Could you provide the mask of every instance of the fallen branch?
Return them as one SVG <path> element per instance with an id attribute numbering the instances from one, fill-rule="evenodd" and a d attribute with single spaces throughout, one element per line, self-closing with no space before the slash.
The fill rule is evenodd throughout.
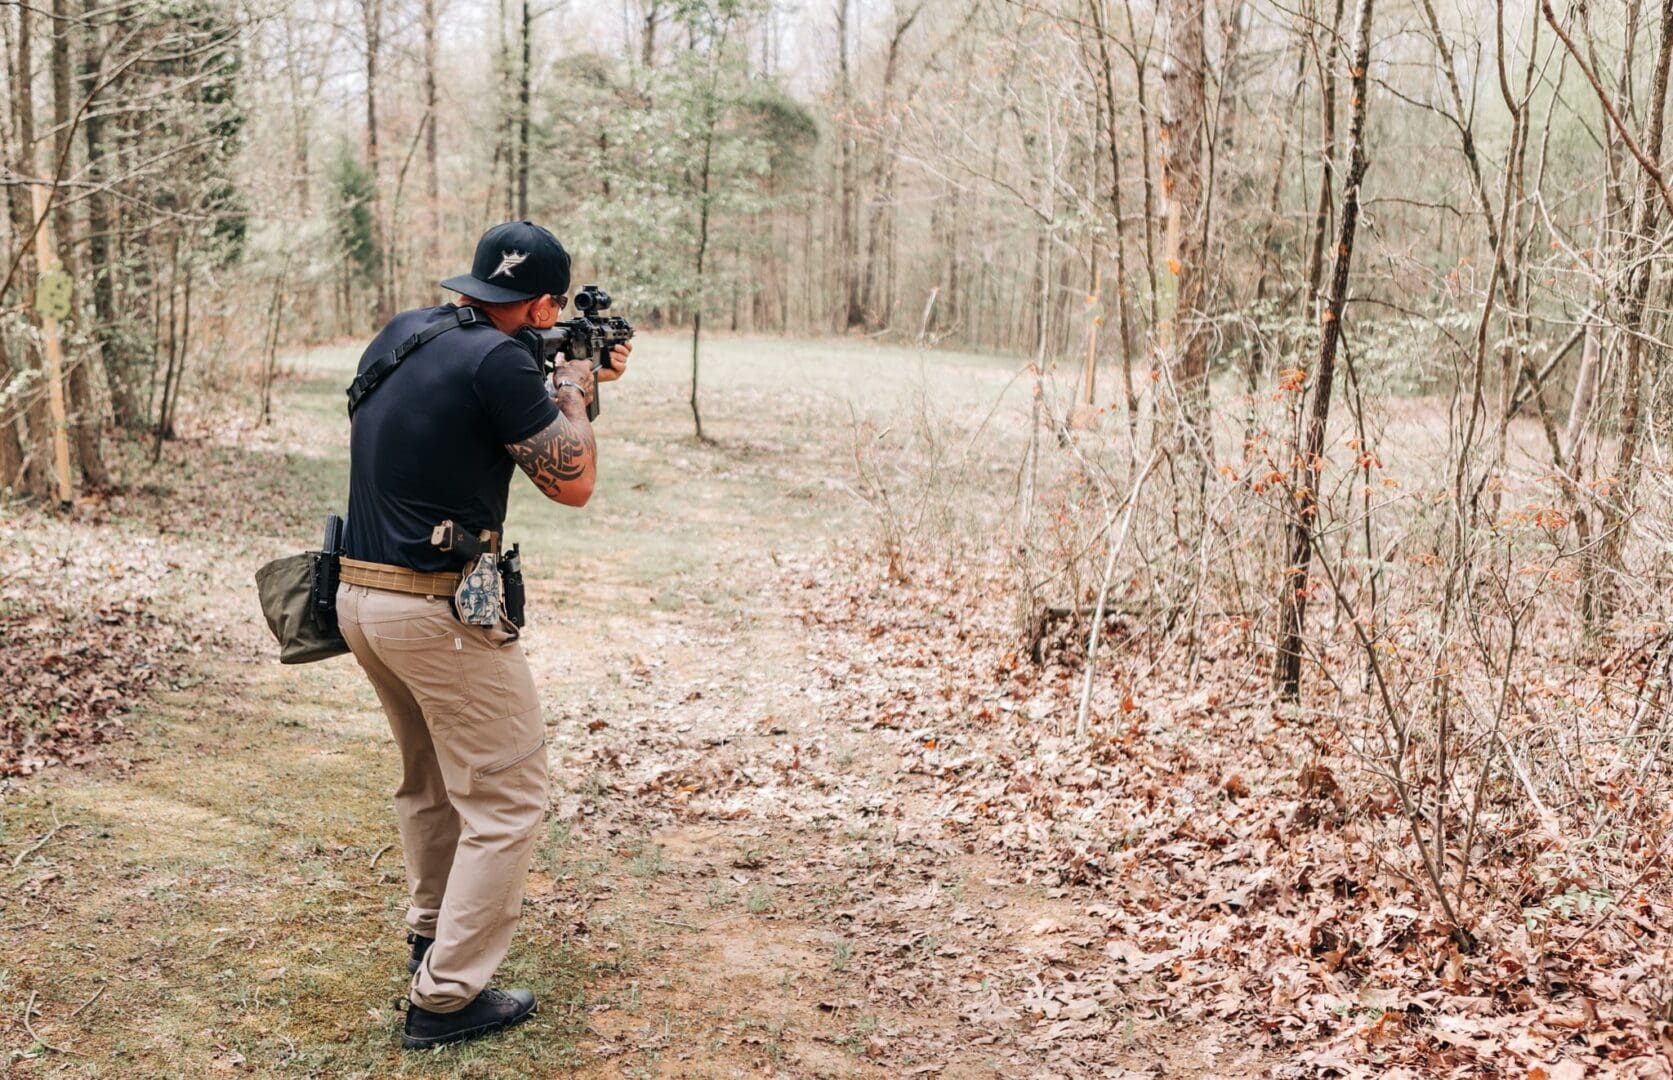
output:
<path id="1" fill-rule="evenodd" d="M 1176 616 L 1187 609 L 1186 603 L 1160 606 L 1124 608 L 1120 607 L 1105 607 L 1102 613 L 1103 617 L 1125 617 L 1148 621 L 1153 621 Z M 1099 611 L 1096 605 L 1084 605 L 1077 608 L 1064 605 L 1046 605 L 1041 614 L 1054 619 L 1087 618 L 1097 616 Z M 1257 613 L 1251 610 L 1218 609 L 1199 613 L 1202 617 L 1234 619 L 1256 617 Z M 902 627 L 909 630 L 914 627 Z"/>
<path id="2" fill-rule="evenodd" d="M 393 844 L 386 844 L 376 852 L 370 861 L 369 869 L 375 869 L 380 858 L 392 848 Z"/>
<path id="3" fill-rule="evenodd" d="M 41 837 L 33 844 L 19 853 L 11 862 L 11 870 L 17 870 L 28 856 L 40 850 L 60 831 L 65 828 L 74 827 L 75 823 L 59 823 L 54 813 L 54 827 Z"/>
<path id="4" fill-rule="evenodd" d="M 37 1044 L 47 1050 L 57 1053 L 74 1056 L 81 1056 L 70 1050 L 53 1045 L 40 1036 L 33 1028 L 31 1017 L 37 996 L 36 991 L 31 990 L 23 1017 L 24 1026 L 31 1039 Z"/>

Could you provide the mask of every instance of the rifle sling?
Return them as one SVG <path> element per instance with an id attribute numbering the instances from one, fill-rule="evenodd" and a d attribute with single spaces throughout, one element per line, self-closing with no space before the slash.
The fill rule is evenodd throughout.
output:
<path id="1" fill-rule="evenodd" d="M 348 411 L 351 418 L 365 397 L 400 366 L 413 351 L 444 333 L 459 327 L 475 325 L 486 321 L 475 307 L 463 306 L 456 309 L 453 318 L 440 320 L 406 338 L 396 348 L 372 362 L 363 372 L 359 373 L 347 389 Z"/>

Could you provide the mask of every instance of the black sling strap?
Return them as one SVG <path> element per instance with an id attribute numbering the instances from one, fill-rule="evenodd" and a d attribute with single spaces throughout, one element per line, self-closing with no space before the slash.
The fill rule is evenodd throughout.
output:
<path id="1" fill-rule="evenodd" d="M 475 307 L 464 306 L 456 309 L 453 318 L 439 320 L 424 329 L 409 336 L 393 350 L 377 359 L 358 375 L 347 389 L 348 411 L 351 418 L 360 404 L 371 391 L 398 368 L 410 353 L 442 334 L 456 328 L 484 323 L 485 319 Z"/>

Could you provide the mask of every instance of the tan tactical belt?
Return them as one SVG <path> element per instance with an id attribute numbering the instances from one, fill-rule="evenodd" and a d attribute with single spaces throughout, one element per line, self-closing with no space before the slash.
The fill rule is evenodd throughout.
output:
<path id="1" fill-rule="evenodd" d="M 343 555 L 340 560 L 340 581 L 346 584 L 416 595 L 437 596 L 452 596 L 462 577 L 459 573 L 434 572 L 428 573 L 393 565 L 354 559 Z"/>

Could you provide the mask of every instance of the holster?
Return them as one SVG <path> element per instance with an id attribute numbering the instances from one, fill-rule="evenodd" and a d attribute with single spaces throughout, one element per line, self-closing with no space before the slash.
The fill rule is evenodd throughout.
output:
<path id="1" fill-rule="evenodd" d="M 507 619 L 520 630 L 525 624 L 525 592 L 520 560 L 520 550 L 518 545 L 514 545 L 500 558 L 500 569 L 504 592 L 504 612 Z"/>
<path id="2" fill-rule="evenodd" d="M 453 595 L 455 615 L 465 624 L 484 627 L 497 625 L 503 616 L 509 618 L 509 609 L 505 598 L 511 587 L 504 579 L 504 560 L 499 553 L 500 534 L 487 530 L 474 535 L 450 519 L 433 527 L 431 543 L 442 551 L 457 555 L 466 560 L 459 584 Z M 515 547 L 508 557 L 516 564 L 518 609 L 514 624 L 521 627 L 521 584 L 520 563 L 516 563 L 518 553 Z"/>
<path id="3" fill-rule="evenodd" d="M 344 521 L 332 512 L 325 520 L 323 542 L 320 551 L 310 553 L 312 558 L 309 602 L 316 620 L 323 629 L 330 633 L 337 631 L 336 596 L 340 575 Z"/>
<path id="4" fill-rule="evenodd" d="M 501 585 L 497 557 L 493 552 L 483 552 L 463 570 L 459 585 L 453 594 L 455 611 L 459 620 L 469 625 L 486 627 L 498 625 L 502 612 Z"/>

